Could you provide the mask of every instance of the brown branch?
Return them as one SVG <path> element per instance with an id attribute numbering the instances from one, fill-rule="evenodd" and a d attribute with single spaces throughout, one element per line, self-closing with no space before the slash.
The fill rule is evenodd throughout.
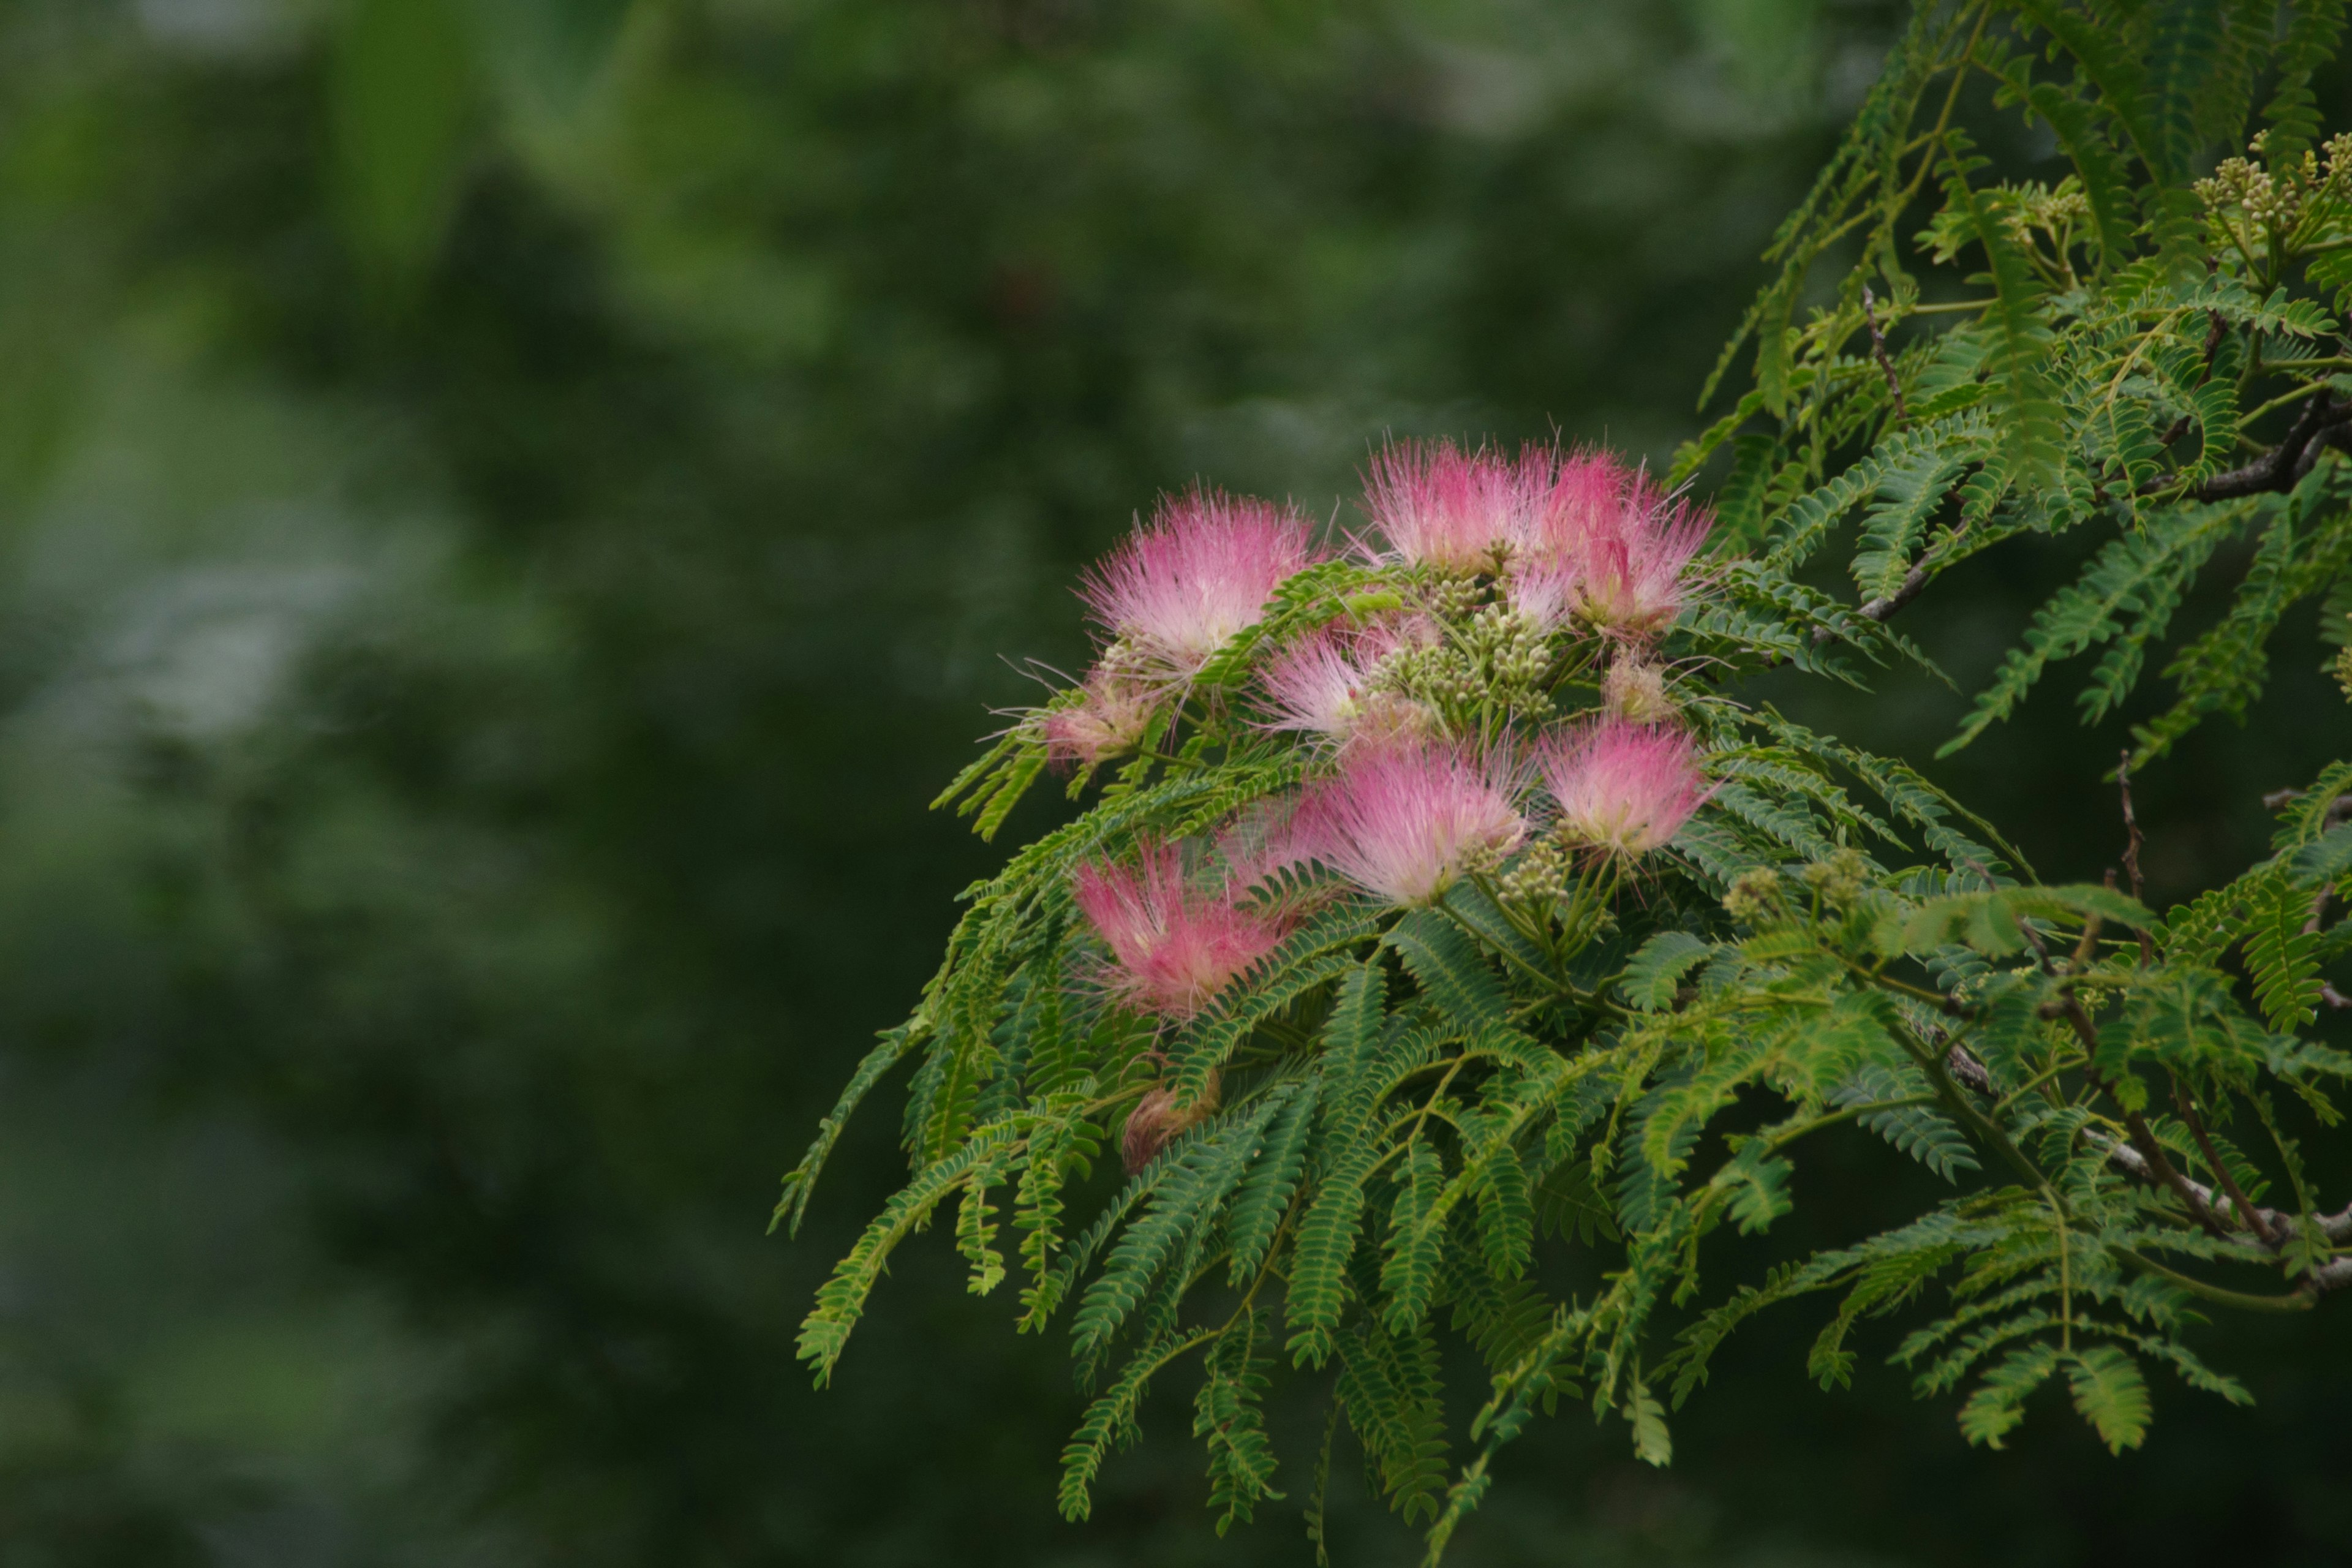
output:
<path id="1" fill-rule="evenodd" d="M 1987 1066 L 1957 1042 L 1948 1048 L 1945 1058 L 1946 1066 L 1954 1079 L 1979 1095 L 1991 1097 L 1994 1089 Z"/>
<path id="2" fill-rule="evenodd" d="M 2087 1135 L 2105 1143 L 2110 1161 L 2131 1176 L 2155 1185 L 2170 1185 L 2160 1178 L 2134 1145 L 2094 1131 Z M 2274 1238 L 2273 1247 L 2282 1247 L 2299 1228 L 2298 1217 L 2270 1207 L 2254 1209 Z M 2319 1232 L 2333 1244 L 2352 1240 L 2352 1205 L 2336 1214 L 2313 1216 Z M 2211 1188 L 2187 1177 L 2181 1179 L 2210 1207 L 2218 1207 L 2218 1197 Z"/>
<path id="3" fill-rule="evenodd" d="M 2246 465 L 2211 476 L 2173 493 L 2169 499 L 2208 501 L 2290 490 L 2312 469 L 2324 447 L 2335 438 L 2340 426 L 2352 421 L 2352 404 L 2338 405 L 2324 395 L 2306 403 L 2284 440 Z M 2166 493 L 2177 481 L 2169 477 L 2149 480 L 2135 492 L 2143 498 Z"/>
<path id="4" fill-rule="evenodd" d="M 1890 391 L 1897 422 L 1908 424 L 1908 416 L 1905 395 L 1874 312 L 1874 296 L 1866 283 L 1861 296 L 1864 317 L 1874 359 L 1881 369 Z"/>
<path id="5" fill-rule="evenodd" d="M 2175 1104 L 2241 1219 L 2267 1246 L 2276 1250 L 2281 1240 L 2246 1195 L 2213 1144 L 2194 1103 L 2182 1086 L 2176 1080 L 2174 1084 Z"/>
<path id="6" fill-rule="evenodd" d="M 2127 831 L 2127 840 L 2123 858 L 2135 901 L 2145 904 L 2144 880 L 2141 863 L 2141 854 L 2145 841 L 2137 819 L 2129 776 L 2130 752 L 2126 747 L 2119 755 L 2117 775 L 2123 819 Z M 2152 938 L 2145 930 L 2138 930 L 2137 935 L 2143 966 L 2150 966 L 2156 962 Z M 2112 887 L 2113 874 L 2110 870 L 2107 880 Z"/>
<path id="7" fill-rule="evenodd" d="M 2228 1239 L 2231 1233 L 2215 1214 L 2210 1190 L 2189 1182 L 2169 1161 L 2143 1114 L 2127 1107 L 2095 1065 L 2098 1052 L 2097 1032 L 2071 987 L 2071 981 L 2060 984 L 2057 1000 L 2042 1007 L 2043 1016 L 2065 1017 L 2085 1052 L 2084 1073 L 2093 1088 L 2114 1101 L 2121 1111 L 2132 1145 L 2147 1167 L 2179 1197 L 2197 1224 L 2218 1238 Z M 2011 915 L 2016 929 L 2034 951 L 2043 973 L 2056 978 L 2058 973 L 2041 937 L 2029 923 Z"/>

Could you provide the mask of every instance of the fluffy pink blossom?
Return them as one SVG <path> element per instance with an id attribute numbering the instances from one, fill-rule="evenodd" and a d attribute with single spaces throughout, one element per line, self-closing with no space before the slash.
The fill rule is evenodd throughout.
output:
<path id="1" fill-rule="evenodd" d="M 1609 719 L 1554 740 L 1539 753 L 1538 763 L 1548 787 L 1560 810 L 1560 828 L 1567 838 L 1619 858 L 1633 858 L 1665 845 L 1708 795 L 1690 740 L 1678 731 Z"/>
<path id="2" fill-rule="evenodd" d="M 1566 625 L 1582 604 L 1582 572 L 1580 561 L 1568 553 L 1548 553 L 1525 556 L 1514 566 L 1504 584 L 1505 596 L 1511 607 L 1545 632 L 1552 632 Z"/>
<path id="3" fill-rule="evenodd" d="M 1651 637 L 1670 626 L 1681 611 L 1688 591 L 1687 568 L 1712 527 L 1711 514 L 1683 498 L 1664 492 L 1639 471 L 1622 477 L 1612 504 L 1595 504 L 1596 474 L 1577 476 L 1578 493 L 1554 510 L 1562 526 L 1571 532 L 1580 574 L 1577 594 L 1580 613 L 1597 628 L 1633 637 Z M 1571 482 L 1563 471 L 1561 489 Z"/>
<path id="4" fill-rule="evenodd" d="M 1496 861 L 1516 847 L 1525 835 L 1526 823 L 1513 806 L 1511 782 L 1500 762 L 1446 744 L 1421 742 L 1351 750 L 1336 776 L 1314 787 L 1301 808 L 1302 833 L 1318 858 L 1356 883 L 1398 904 L 1425 904 L 1433 901 L 1465 872 Z"/>
<path id="5" fill-rule="evenodd" d="M 1115 962 L 1107 977 L 1111 993 L 1139 1010 L 1181 1019 L 1194 1015 L 1213 994 L 1276 945 L 1285 932 L 1280 919 L 1239 910 L 1229 899 L 1195 889 L 1186 879 L 1180 853 L 1173 846 L 1146 843 L 1138 865 L 1083 863 L 1075 873 L 1075 900 L 1083 913 L 1110 949 Z"/>
<path id="6" fill-rule="evenodd" d="M 1528 530 L 1530 514 L 1545 492 L 1553 458 L 1547 449 L 1529 446 L 1517 460 L 1490 447 L 1465 451 L 1450 440 L 1394 443 L 1374 457 L 1368 476 L 1364 507 L 1390 547 L 1386 559 L 1463 573 L 1494 569 Z"/>
<path id="7" fill-rule="evenodd" d="M 1418 705 L 1396 692 L 1376 690 L 1373 685 L 1381 658 L 1407 642 L 1410 633 L 1393 625 L 1350 636 L 1328 628 L 1291 645 L 1269 662 L 1261 677 L 1270 712 L 1264 728 L 1318 734 L 1336 742 L 1397 738 L 1415 731 L 1426 719 Z"/>
<path id="8" fill-rule="evenodd" d="M 1527 510 L 1517 542 L 1520 558 L 1529 563 L 1547 563 L 1572 570 L 1580 565 L 1586 540 L 1618 510 L 1633 475 L 1613 453 L 1601 448 L 1584 447 L 1556 456 L 1540 489 Z"/>
<path id="9" fill-rule="evenodd" d="M 1158 707 L 1151 695 L 1133 683 L 1097 669 L 1086 682 L 1080 700 L 1075 705 L 1049 710 L 1042 717 L 1041 727 L 1050 761 L 1057 766 L 1082 765 L 1089 768 L 1138 744 Z"/>
<path id="10" fill-rule="evenodd" d="M 1152 519 L 1087 574 L 1080 592 L 1096 618 L 1131 647 L 1146 665 L 1181 678 L 1194 672 L 1238 632 L 1258 620 L 1277 585 L 1317 558 L 1307 521 L 1292 508 L 1197 488 L 1181 497 L 1163 498 Z"/>

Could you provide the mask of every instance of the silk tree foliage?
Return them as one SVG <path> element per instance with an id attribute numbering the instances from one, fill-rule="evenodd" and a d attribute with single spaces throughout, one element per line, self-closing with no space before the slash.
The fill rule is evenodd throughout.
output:
<path id="1" fill-rule="evenodd" d="M 1382 459 L 1353 546 L 1276 573 L 1207 644 L 1159 635 L 1121 595 L 1184 553 L 1152 544 L 1246 511 L 1261 533 L 1295 525 L 1212 496 L 1177 502 L 1096 580 L 1102 664 L 1008 731 L 946 794 L 990 836 L 1055 763 L 1087 808 L 967 891 L 969 909 L 917 1011 L 867 1056 L 785 1191 L 778 1219 L 796 1226 L 844 1121 L 896 1067 L 913 1062 L 902 1128 L 912 1174 L 819 1292 L 801 1349 L 827 1381 L 893 1249 L 946 1209 L 978 1294 L 1013 1285 L 1021 1330 L 1066 1323 L 1091 1404 L 1066 1454 L 1063 1510 L 1080 1518 L 1105 1456 L 1139 1435 L 1147 1393 L 1187 1384 L 1221 1529 L 1285 1487 L 1307 1489 L 1311 1531 L 1342 1429 L 1434 1557 L 1488 1487 L 1493 1458 L 1538 1412 L 1581 1405 L 1665 1464 L 1672 1413 L 1704 1387 L 1714 1352 L 1751 1315 L 1811 1297 L 1823 1321 L 1807 1369 L 1827 1387 L 1888 1359 L 1996 1447 L 2046 1384 L 2115 1450 L 2143 1443 L 2164 1381 L 2236 1403 L 2247 1394 L 2208 1360 L 2235 1313 L 2308 1310 L 2352 1279 L 2352 1212 L 2311 1187 L 2303 1142 L 2340 1136 L 2331 1094 L 2352 1060 L 2311 1036 L 2352 927 L 2330 918 L 2352 866 L 2352 762 L 2280 796 L 2273 853 L 2228 885 L 2160 915 L 2137 899 L 2138 836 L 2105 885 L 2046 886 L 1999 834 L 1899 760 L 1869 755 L 1740 697 L 1747 677 L 1782 665 L 1847 683 L 1919 652 L 1888 624 L 1955 563 L 2021 533 L 2106 531 L 2086 572 L 2033 617 L 1952 745 L 2011 713 L 2053 662 L 2103 649 L 2079 700 L 2089 721 L 2109 717 L 2158 658 L 2174 700 L 2134 732 L 2122 784 L 2209 714 L 2244 715 L 2286 609 L 2322 597 L 2324 636 L 2347 639 L 2352 367 L 2339 327 L 2352 279 L 2352 149 L 2322 134 L 2309 80 L 2339 44 L 2340 5 L 1926 6 L 1820 181 L 1775 241 L 1780 267 L 1725 356 L 1753 349 L 1753 382 L 1671 476 L 1720 475 L 1706 550 L 1681 559 L 1705 521 L 1596 453 L 1405 450 Z M 1739 1275 L 1716 1261 L 1727 1235 L 1765 1237 L 1805 1194 L 1805 1153 L 1836 1138 L 1883 1139 L 1951 1189 L 1907 1224 Z M 1363 777 L 1402 758 L 1446 778 L 1444 841 L 1412 884 L 1370 873 Z M 2056 181 L 2003 179 L 1962 128 L 1985 102 L 2048 130 L 2071 171 Z M 1306 1378 L 1330 1401 L 1320 1454 L 1276 1458 L 1260 1411 L 1277 1377 Z M 2216 625 L 2176 648 L 2171 616 L 2229 542 L 2252 542 L 2252 562 Z M 1439 1347 L 1466 1340 L 1490 1379 L 1472 1421 L 1449 1425 Z M 1851 595 L 1823 591 L 1820 566 L 1850 522 Z"/>

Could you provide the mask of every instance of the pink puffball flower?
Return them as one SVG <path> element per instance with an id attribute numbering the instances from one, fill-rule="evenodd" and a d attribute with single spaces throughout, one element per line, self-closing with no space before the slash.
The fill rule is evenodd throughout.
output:
<path id="1" fill-rule="evenodd" d="M 1080 765 L 1090 768 L 1137 745 L 1159 707 L 1148 691 L 1099 669 L 1088 677 L 1076 704 L 1045 710 L 1039 722 L 1049 762 L 1059 767 Z"/>
<path id="2" fill-rule="evenodd" d="M 1074 900 L 1112 952 L 1114 963 L 1106 977 L 1112 995 L 1140 1011 L 1180 1020 L 1192 1016 L 1223 987 L 1277 945 L 1285 933 L 1281 921 L 1238 909 L 1227 898 L 1194 889 L 1185 879 L 1181 854 L 1174 847 L 1146 843 L 1138 865 L 1081 863 L 1075 874 Z"/>
<path id="3" fill-rule="evenodd" d="M 1558 630 L 1584 607 L 1587 541 L 1605 529 L 1605 521 L 1616 511 L 1631 477 L 1622 463 L 1607 451 L 1584 449 L 1556 457 L 1522 518 L 1505 588 L 1511 606 L 1545 632 Z"/>
<path id="4" fill-rule="evenodd" d="M 1618 510 L 1633 475 L 1616 456 L 1603 448 L 1580 448 L 1557 457 L 1525 514 L 1517 542 L 1519 558 L 1529 564 L 1547 563 L 1571 572 L 1581 566 L 1585 542 Z"/>
<path id="5" fill-rule="evenodd" d="M 1582 603 L 1582 574 L 1579 562 L 1562 553 L 1528 556 L 1514 566 L 1504 584 L 1505 597 L 1510 607 L 1540 631 L 1549 634 L 1567 626 Z"/>
<path id="6" fill-rule="evenodd" d="M 1417 730 L 1427 719 L 1417 705 L 1398 692 L 1380 690 L 1376 685 L 1381 659 L 1405 643 L 1403 631 L 1385 626 L 1351 637 L 1328 628 L 1291 645 L 1269 661 L 1261 677 L 1269 713 L 1262 728 L 1317 734 L 1339 745 L 1360 740 L 1396 739 Z"/>
<path id="7" fill-rule="evenodd" d="M 1360 748 L 1349 753 L 1339 774 L 1314 788 L 1300 810 L 1317 858 L 1367 889 L 1396 904 L 1424 905 L 1434 901 L 1465 873 L 1498 862 L 1523 840 L 1527 824 L 1513 805 L 1511 781 L 1494 757 L 1480 757 L 1455 746 L 1426 742 Z"/>
<path id="8" fill-rule="evenodd" d="M 1258 621 L 1274 592 L 1285 580 L 1317 559 L 1307 521 L 1292 508 L 1198 488 L 1181 497 L 1163 498 L 1151 519 L 1087 574 L 1080 592 L 1096 619 L 1128 646 L 1144 667 L 1181 679 L 1192 675 L 1239 632 Z"/>
<path id="9" fill-rule="evenodd" d="M 1712 516 L 1704 509 L 1662 491 L 1639 472 L 1625 479 L 1612 505 L 1591 507 L 1581 496 L 1574 508 L 1562 510 L 1577 534 L 1579 613 L 1597 628 L 1629 637 L 1651 637 L 1671 625 L 1681 612 L 1689 590 L 1686 570 L 1712 527 Z"/>
<path id="10" fill-rule="evenodd" d="M 1559 808 L 1559 827 L 1564 838 L 1630 860 L 1665 845 L 1709 795 L 1690 740 L 1678 731 L 1610 719 L 1555 740 L 1539 753 L 1538 764 L 1549 791 Z"/>
<path id="11" fill-rule="evenodd" d="M 1529 512 L 1543 493 L 1550 465 L 1549 453 L 1531 446 L 1516 460 L 1489 447 L 1465 452 L 1452 440 L 1394 443 L 1374 457 L 1367 479 L 1365 509 L 1389 546 L 1384 560 L 1464 574 L 1496 570 L 1527 530 Z"/>

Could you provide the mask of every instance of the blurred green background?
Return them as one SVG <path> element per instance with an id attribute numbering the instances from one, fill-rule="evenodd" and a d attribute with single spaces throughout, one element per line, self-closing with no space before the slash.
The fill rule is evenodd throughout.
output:
<path id="1" fill-rule="evenodd" d="M 1772 0 L 0 0 L 0 1563 L 31 1564 L 1303 1563 L 1297 1512 L 1316 1433 L 1285 1407 L 1293 1500 L 1221 1542 L 1210 1531 L 1182 1391 L 1162 1394 L 1150 1443 L 1113 1465 L 1086 1527 L 1052 1514 L 1055 1458 L 1080 1407 L 1058 1341 L 1015 1340 L 1005 1300 L 972 1301 L 935 1244 L 907 1255 L 829 1393 L 812 1392 L 791 1351 L 809 1291 L 898 1170 L 887 1105 L 847 1141 L 799 1244 L 761 1235 L 776 1184 L 873 1031 L 903 1015 L 987 849 L 922 808 L 1000 708 L 1034 689 L 1003 658 L 1084 659 L 1071 578 L 1160 489 L 1198 474 L 1331 511 L 1381 432 L 1567 433 L 1664 458 L 1760 269 L 1754 258 L 1873 77 L 1895 6 Z M 1663 1475 L 1571 1414 L 1516 1447 L 1455 1561 L 1503 1564 L 2319 1563 L 2352 1561 L 2345 1314 L 2233 1327 L 2211 1347 L 2261 1397 L 2242 1412 L 2163 1386 L 2150 1447 L 2115 1461 L 2056 1409 L 2000 1456 L 1972 1451 L 1887 1368 L 1827 1395 L 1803 1379 L 1801 1311 L 1727 1352 Z M 2175 897 L 2229 874 L 2266 832 L 2255 797 L 2344 746 L 2343 705 L 2296 651 L 2251 731 L 2204 736 L 2146 785 L 2156 890 Z M 2013 829 L 2052 877 L 2095 877 L 2120 845 L 2100 759 L 2058 692 L 1940 773 Z M 1971 567 L 1910 626 L 1969 684 L 2084 542 Z M 1923 760 L 1960 699 L 1909 676 L 1861 700 L 1789 682 L 1769 695 Z M 1932 1195 L 1898 1156 L 1855 1146 L 1810 1180 L 1807 1238 L 1829 1241 Z M 1414 1559 L 1343 1457 L 1333 1494 L 1341 1564 Z"/>

